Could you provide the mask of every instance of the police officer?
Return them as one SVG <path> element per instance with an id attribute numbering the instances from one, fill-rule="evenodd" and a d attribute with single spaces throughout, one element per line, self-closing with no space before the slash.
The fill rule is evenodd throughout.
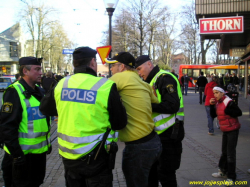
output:
<path id="1" fill-rule="evenodd" d="M 66 77 L 60 81 L 54 89 L 46 95 L 40 107 L 41 111 L 45 114 L 55 115 L 58 112 L 58 135 L 59 153 L 62 157 L 63 162 L 65 169 L 65 176 L 66 182 L 68 187 L 86 186 L 90 187 L 95 186 L 112 187 L 113 176 L 112 175 L 112 167 L 109 167 L 110 162 L 110 157 L 113 143 L 117 141 L 117 133 L 112 130 L 119 130 L 125 127 L 127 123 L 127 118 L 125 109 L 120 101 L 120 97 L 114 82 L 105 78 L 97 77 L 97 73 L 96 51 L 88 47 L 79 47 L 74 50 L 73 55 L 74 75 Z M 106 131 L 110 127 L 112 131 Z"/>
<path id="2" fill-rule="evenodd" d="M 158 186 L 158 179 L 159 179 L 163 187 L 177 187 L 176 175 L 176 171 L 180 166 L 182 150 L 182 141 L 184 137 L 184 129 L 183 125 L 184 117 L 184 108 L 182 94 L 179 82 L 173 74 L 163 70 L 160 70 L 158 66 L 154 66 L 151 60 L 148 55 L 141 55 L 136 60 L 136 68 L 140 76 L 148 83 L 152 86 L 158 99 L 160 104 L 152 103 L 153 117 L 155 124 L 155 131 L 159 134 L 162 144 L 162 153 L 159 162 L 158 173 L 156 172 L 157 168 L 157 165 L 154 165 L 151 171 L 149 178 L 149 187 Z"/>
<path id="3" fill-rule="evenodd" d="M 49 133 L 50 125 L 49 117 L 43 116 L 39 110 L 40 101 L 43 97 L 42 90 L 35 84 L 40 82 L 42 73 L 41 68 L 42 59 L 33 57 L 24 57 L 19 60 L 20 67 L 19 71 L 22 78 L 20 80 L 9 86 L 3 95 L 3 103 L 1 111 L 1 132 L 3 136 L 4 147 L 5 153 L 2 164 L 3 176 L 5 187 L 15 186 L 22 187 L 39 187 L 43 182 L 45 176 L 46 164 L 46 153 L 50 153 L 51 146 L 49 141 L 50 137 Z"/>

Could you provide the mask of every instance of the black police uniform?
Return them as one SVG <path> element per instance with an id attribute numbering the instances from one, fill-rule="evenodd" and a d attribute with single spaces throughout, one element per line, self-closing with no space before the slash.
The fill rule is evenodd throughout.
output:
<path id="1" fill-rule="evenodd" d="M 158 179 L 159 179 L 163 187 L 177 187 L 176 175 L 176 171 L 180 166 L 182 150 L 182 141 L 184 137 L 184 129 L 183 125 L 185 124 L 181 120 L 179 128 L 177 139 L 174 140 L 170 138 L 173 130 L 173 125 L 165 131 L 159 135 L 162 145 L 162 153 L 159 162 L 159 166 L 158 172 L 156 172 L 157 168 L 157 164 L 155 164 L 151 170 L 149 178 L 149 186 L 151 187 L 158 186 Z M 156 85 L 161 95 L 161 99 L 162 99 L 161 103 L 157 104 L 152 103 L 152 111 L 154 112 L 166 114 L 172 114 L 176 113 L 179 109 L 180 105 L 180 100 L 178 94 L 177 88 L 177 84 L 175 80 L 172 76 L 167 74 L 164 74 L 157 78 Z M 158 66 L 155 66 L 148 76 L 145 82 L 150 83 L 153 78 L 160 70 Z M 168 85 L 173 85 L 174 92 L 170 92 L 167 88 Z"/>
<path id="2" fill-rule="evenodd" d="M 100 143 L 96 148 L 88 154 L 77 160 L 72 160 L 63 158 L 63 162 L 65 171 L 65 175 L 66 183 L 67 187 L 83 187 L 87 186 L 91 187 L 93 186 L 112 187 L 112 183 L 113 179 L 112 170 L 109 166 L 110 162 L 109 163 L 110 155 L 106 151 L 103 145 L 100 151 L 96 160 L 92 159 L 97 153 Z M 125 127 L 127 123 L 127 118 L 126 111 L 124 107 L 121 102 L 119 94 L 116 87 L 115 82 L 111 88 L 108 100 L 108 105 L 109 119 L 111 126 L 111 130 L 119 130 Z M 54 87 L 48 92 L 42 101 L 40 107 L 40 111 L 45 115 L 55 115 L 57 114 L 55 98 L 54 97 Z M 80 73 L 94 75 L 92 76 L 97 76 L 96 72 L 92 68 L 85 66 L 81 66 L 79 67 L 75 67 L 74 74 Z M 93 53 L 94 50 L 89 48 L 83 47 L 85 49 L 79 49 L 78 52 L 79 52 L 78 56 L 73 54 L 74 59 L 77 58 L 89 58 L 89 54 Z M 92 57 L 94 58 L 96 51 L 95 51 Z M 84 125 L 89 125 L 87 124 L 81 124 Z"/>
<path id="3" fill-rule="evenodd" d="M 12 155 L 5 153 L 2 163 L 3 178 L 5 183 L 5 187 L 11 187 L 12 185 L 20 187 L 29 187 L 27 186 L 37 187 L 41 185 L 45 176 L 46 164 L 46 153 L 38 154 L 28 154 L 24 156 L 23 152 L 19 144 L 18 137 L 18 133 L 19 125 L 22 120 L 22 111 L 23 111 L 19 97 L 19 96 L 15 88 L 9 87 L 3 97 L 3 102 L 5 103 L 7 102 L 12 104 L 9 111 L 5 111 L 3 106 L 1 112 L 1 133 L 3 136 L 3 141 L 6 146 Z M 40 102 L 44 95 L 42 89 L 38 87 L 35 87 L 35 90 L 28 85 L 24 79 L 20 79 L 19 83 L 23 85 L 23 86 L 27 92 L 25 93 L 32 95 Z M 14 176 L 12 176 L 12 168 L 13 158 L 18 158 L 21 157 L 19 171 L 23 176 L 21 181 Z M 46 117 L 47 121 L 47 125 L 50 126 L 50 122 L 49 117 Z"/>

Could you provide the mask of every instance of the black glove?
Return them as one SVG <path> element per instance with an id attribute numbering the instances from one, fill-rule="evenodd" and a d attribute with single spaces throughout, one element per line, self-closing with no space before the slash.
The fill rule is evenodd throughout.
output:
<path id="1" fill-rule="evenodd" d="M 19 180 L 25 178 L 26 175 L 27 177 L 27 166 L 26 161 L 24 155 L 16 158 L 13 158 L 12 174 L 13 178 Z"/>

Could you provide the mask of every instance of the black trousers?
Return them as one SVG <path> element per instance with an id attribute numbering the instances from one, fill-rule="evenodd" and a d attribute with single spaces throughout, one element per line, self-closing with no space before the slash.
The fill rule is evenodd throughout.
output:
<path id="1" fill-rule="evenodd" d="M 158 187 L 158 182 L 159 180 L 162 186 L 163 187 L 177 187 L 176 172 L 177 169 L 179 169 L 181 161 L 182 147 L 182 141 L 184 137 L 185 131 L 184 133 L 184 128 L 183 124 L 179 126 L 178 138 L 175 140 L 168 138 L 167 140 L 163 140 L 161 141 L 162 145 L 162 152 L 159 161 L 154 164 L 151 169 L 149 176 L 149 180 L 148 187 Z M 169 133 L 170 137 L 171 133 Z"/>
<path id="2" fill-rule="evenodd" d="M 199 87 L 199 103 L 202 104 L 202 102 L 205 102 L 205 96 L 204 94 L 202 98 L 202 93 L 204 93 L 204 89 L 206 88 L 202 87 Z"/>
<path id="3" fill-rule="evenodd" d="M 63 158 L 63 162 L 65 170 L 65 174 L 66 186 L 69 187 L 112 187 L 112 186 L 113 177 L 112 170 L 108 168 L 109 155 L 108 155 L 104 149 L 102 149 L 102 150 L 99 154 L 96 160 L 93 159 L 95 156 L 96 151 L 92 152 L 95 153 L 91 155 L 90 160 L 88 155 L 80 159 L 74 160 Z"/>
<path id="4" fill-rule="evenodd" d="M 19 172 L 22 173 L 21 179 L 14 178 L 16 177 L 12 175 L 13 170 L 12 167 L 13 159 L 6 151 L 2 162 L 3 180 L 4 178 L 5 187 L 39 187 L 43 182 L 45 176 L 46 168 L 46 153 L 38 154 L 29 154 L 25 155 L 26 165 L 21 169 L 23 170 Z"/>
<path id="5" fill-rule="evenodd" d="M 226 173 L 228 178 L 234 180 L 235 182 L 236 176 L 236 149 L 238 138 L 239 130 L 233 130 L 235 131 L 223 132 L 222 141 L 222 154 L 220 158 L 219 164 L 219 168 L 221 169 L 223 173 Z"/>

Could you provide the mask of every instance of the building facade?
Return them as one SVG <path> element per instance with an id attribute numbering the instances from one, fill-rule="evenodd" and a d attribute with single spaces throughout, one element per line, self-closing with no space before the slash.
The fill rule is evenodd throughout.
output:
<path id="1" fill-rule="evenodd" d="M 250 0 L 195 0 L 195 4 L 196 18 L 199 23 L 200 32 L 201 40 L 201 45 L 207 39 L 219 39 L 219 54 L 227 54 L 233 57 L 239 58 L 237 63 L 239 66 L 238 70 L 241 74 L 240 76 L 244 77 L 244 96 L 248 98 L 249 90 L 249 78 L 250 69 L 249 71 L 250 57 Z"/>
<path id="2" fill-rule="evenodd" d="M 18 71 L 18 63 L 19 57 L 23 55 L 24 54 L 25 46 L 24 48 L 25 43 L 25 39 L 24 34 L 23 35 L 19 22 L 1 33 L 0 34 L 0 75 L 9 74 L 13 75 L 17 73 Z"/>

